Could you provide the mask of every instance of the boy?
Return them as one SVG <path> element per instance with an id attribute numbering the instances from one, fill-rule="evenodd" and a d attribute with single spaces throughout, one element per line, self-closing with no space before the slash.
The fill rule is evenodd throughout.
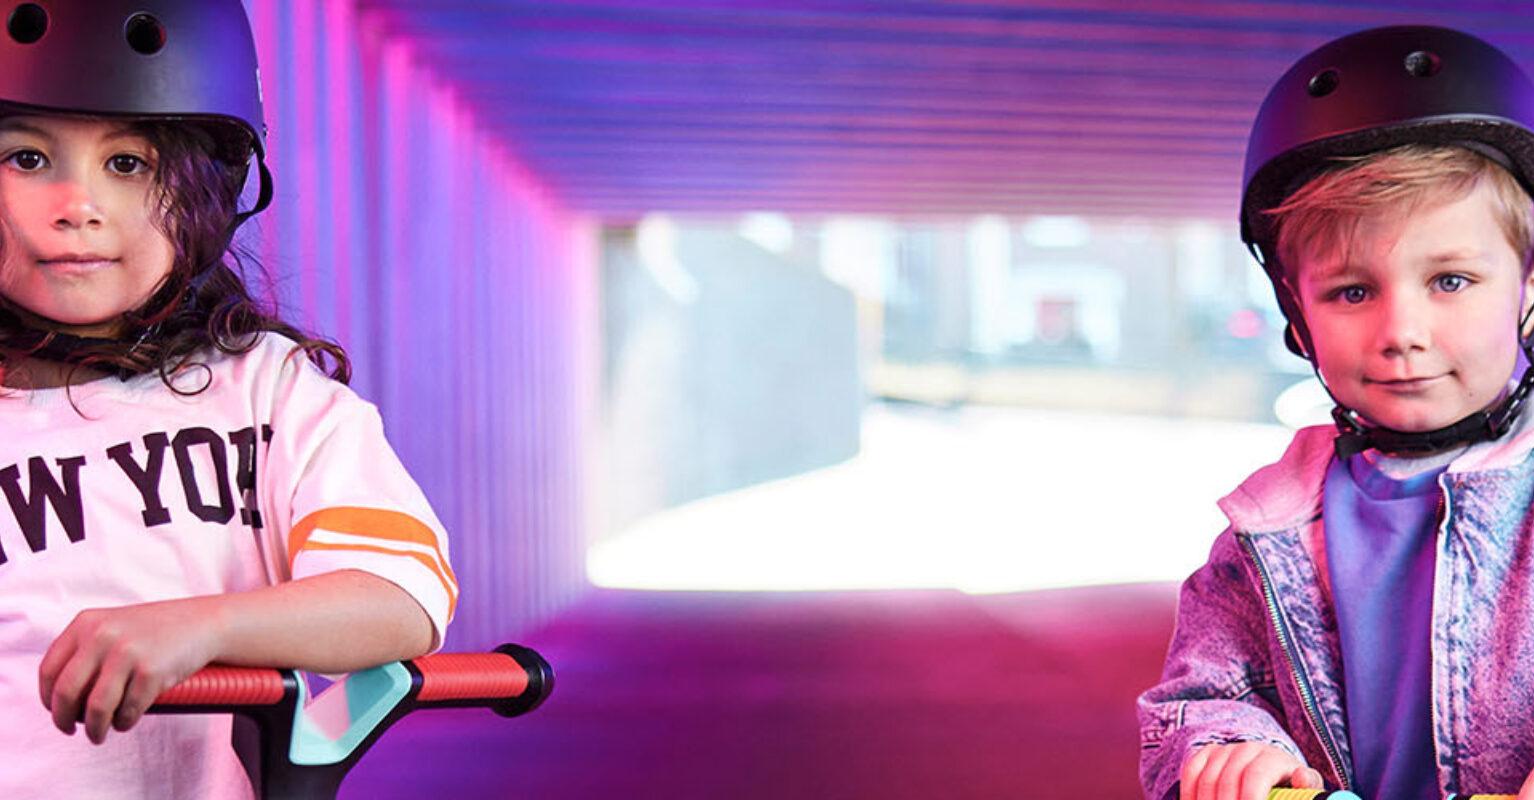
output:
<path id="1" fill-rule="evenodd" d="M 1534 796 L 1534 653 L 1534 458 L 1534 423 L 1520 413 L 1533 379 L 1530 329 L 1534 164 L 1534 85 L 1504 54 L 1477 38 L 1441 28 L 1395 26 L 1345 36 L 1302 58 L 1277 82 L 1259 112 L 1248 147 L 1241 230 L 1275 286 L 1291 349 L 1311 362 L 1335 401 L 1336 427 L 1301 430 L 1280 462 L 1261 470 L 1220 503 L 1232 525 L 1215 543 L 1208 563 L 1185 582 L 1162 682 L 1140 697 L 1142 783 L 1148 798 L 1262 800 L 1274 786 L 1349 788 L 1369 799 L 1412 800 L 1522 788 L 1521 800 Z"/>

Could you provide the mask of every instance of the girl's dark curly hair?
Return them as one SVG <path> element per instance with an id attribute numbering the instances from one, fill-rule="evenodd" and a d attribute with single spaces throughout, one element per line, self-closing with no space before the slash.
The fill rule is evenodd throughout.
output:
<path id="1" fill-rule="evenodd" d="M 350 379 L 350 361 L 336 342 L 307 334 L 280 318 L 273 304 L 253 297 L 245 282 L 245 265 L 257 263 L 232 241 L 240 220 L 238 204 L 251 148 L 248 135 L 232 125 L 215 122 L 144 119 L 129 124 L 155 148 L 154 198 L 163 210 L 157 225 L 174 247 L 171 272 L 142 306 L 124 314 L 120 339 L 84 339 L 28 326 L 9 301 L 0 302 L 0 366 L 30 356 L 69 362 L 69 384 L 78 368 L 91 367 L 124 376 L 155 371 L 173 392 L 196 395 L 207 385 L 188 391 L 172 383 L 172 376 L 212 350 L 237 355 L 254 349 L 262 333 L 275 332 L 294 340 L 310 360 L 343 383 Z M 18 113 L 0 107 L 0 117 Z"/>

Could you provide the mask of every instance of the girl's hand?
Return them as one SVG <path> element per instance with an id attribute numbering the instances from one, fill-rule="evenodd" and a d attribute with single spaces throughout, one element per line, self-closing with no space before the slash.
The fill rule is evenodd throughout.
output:
<path id="1" fill-rule="evenodd" d="M 1323 789 L 1321 774 L 1278 747 L 1258 742 L 1203 746 L 1188 757 L 1181 771 L 1180 800 L 1265 800 L 1271 789 L 1280 786 Z"/>
<path id="2" fill-rule="evenodd" d="M 135 724 L 159 694 L 208 664 L 218 652 L 217 607 L 197 598 L 91 610 L 79 613 L 44 654 L 39 670 L 39 687 L 42 704 L 51 711 L 55 726 L 73 736 L 77 720 L 84 719 L 87 737 L 95 744 L 104 742 L 109 727 L 125 732 Z"/>

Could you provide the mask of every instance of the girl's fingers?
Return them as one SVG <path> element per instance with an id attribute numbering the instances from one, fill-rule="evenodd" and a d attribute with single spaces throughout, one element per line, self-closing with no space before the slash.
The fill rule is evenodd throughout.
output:
<path id="1" fill-rule="evenodd" d="M 135 725 L 166 686 L 142 672 L 135 671 L 129 681 L 121 702 L 112 721 L 112 727 L 119 731 L 127 731 Z"/>
<path id="2" fill-rule="evenodd" d="M 42 705 L 52 711 L 53 695 L 58 676 L 63 667 L 69 662 L 76 649 L 72 625 L 52 643 L 41 661 L 39 668 L 39 692 Z"/>
<path id="3" fill-rule="evenodd" d="M 92 690 L 98 667 L 97 659 L 82 651 L 76 651 L 65 665 L 59 671 L 51 687 L 49 707 L 56 727 L 64 733 L 73 734 L 85 701 Z"/>
<path id="4" fill-rule="evenodd" d="M 87 736 L 92 743 L 101 744 L 105 739 L 123 697 L 130 675 L 130 669 L 124 659 L 114 657 L 106 660 L 99 669 L 84 707 L 84 720 Z"/>

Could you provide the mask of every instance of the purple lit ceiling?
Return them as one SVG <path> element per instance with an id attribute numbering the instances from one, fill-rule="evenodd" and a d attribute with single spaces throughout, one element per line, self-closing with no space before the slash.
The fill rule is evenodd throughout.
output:
<path id="1" fill-rule="evenodd" d="M 1247 127 L 1268 86 L 1299 54 L 1333 36 L 1378 24 L 1448 24 L 1489 38 L 1534 72 L 1534 9 L 1525 2 L 1405 2 L 1021 0 L 1014 2 L 921 2 L 914 0 L 703 0 L 682 2 L 471 0 L 357 0 L 391 32 L 411 39 L 422 62 L 458 88 L 481 121 L 505 140 L 571 207 L 619 220 L 652 210 L 912 213 L 1039 212 L 1233 217 Z"/>

